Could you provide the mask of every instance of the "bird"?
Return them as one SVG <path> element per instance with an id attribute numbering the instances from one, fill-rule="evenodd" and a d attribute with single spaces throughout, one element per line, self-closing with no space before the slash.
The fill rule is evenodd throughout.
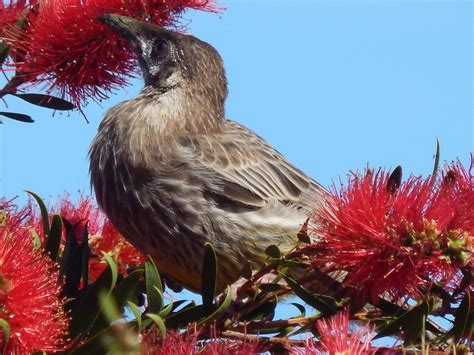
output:
<path id="1" fill-rule="evenodd" d="M 193 36 L 117 14 L 103 14 L 99 19 L 119 33 L 135 52 L 144 80 L 144 87 L 137 96 L 114 106 L 107 111 L 91 144 L 89 152 L 91 182 L 98 204 L 122 235 L 138 249 L 152 258 L 160 271 L 191 291 L 200 293 L 201 287 L 201 275 L 206 243 L 210 243 L 215 250 L 218 268 L 216 291 L 221 292 L 240 277 L 244 266 L 249 262 L 254 270 L 262 266 L 267 258 L 265 251 L 270 245 L 277 245 L 283 253 L 295 247 L 298 233 L 312 211 L 323 203 L 327 192 L 322 186 L 286 160 L 284 156 L 253 131 L 234 121 L 226 118 L 225 109 L 228 87 L 223 61 L 217 50 L 210 44 Z"/>

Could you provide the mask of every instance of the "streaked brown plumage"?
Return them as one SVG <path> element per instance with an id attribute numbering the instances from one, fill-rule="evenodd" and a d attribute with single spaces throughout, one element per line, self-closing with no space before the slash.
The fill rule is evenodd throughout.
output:
<path id="1" fill-rule="evenodd" d="M 121 16 L 105 14 L 103 21 L 115 28 L 135 47 L 146 85 L 138 96 L 115 106 L 108 111 L 91 146 L 90 153 L 90 165 L 91 179 L 99 205 L 124 236 L 143 252 L 152 255 L 161 271 L 171 276 L 186 287 L 195 291 L 200 290 L 200 276 L 204 242 L 211 242 L 216 250 L 219 265 L 218 290 L 235 281 L 248 259 L 257 267 L 264 262 L 266 246 L 277 244 L 284 250 L 294 246 L 296 235 L 310 212 L 321 202 L 324 191 L 318 184 L 286 161 L 284 157 L 261 138 L 243 126 L 224 117 L 224 104 L 227 94 L 227 86 L 222 60 L 214 47 L 192 36 L 184 35 Z"/>

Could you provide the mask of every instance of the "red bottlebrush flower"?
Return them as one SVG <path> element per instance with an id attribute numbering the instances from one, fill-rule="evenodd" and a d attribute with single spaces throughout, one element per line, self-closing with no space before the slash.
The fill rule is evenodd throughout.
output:
<path id="1" fill-rule="evenodd" d="M 117 230 L 95 204 L 92 198 L 81 195 L 77 203 L 73 203 L 70 199 L 68 195 L 64 195 L 55 206 L 50 209 L 50 214 L 58 214 L 65 218 L 71 224 L 76 226 L 75 230 L 77 238 L 80 242 L 85 227 L 87 226 L 89 234 L 89 244 L 92 254 L 89 261 L 89 279 L 92 283 L 97 279 L 107 266 L 103 253 L 111 253 L 117 263 L 120 273 L 126 274 L 128 268 L 140 265 L 145 261 L 145 256 L 124 239 Z M 37 227 L 38 232 L 42 231 L 38 222 Z"/>
<path id="2" fill-rule="evenodd" d="M 48 257 L 42 254 L 40 250 L 34 250 L 33 237 L 29 228 L 20 223 L 10 223 L 10 221 L 19 221 L 24 219 L 23 212 L 17 213 L 11 205 L 3 205 L 1 210 L 6 210 L 9 217 L 0 229 L 0 318 L 6 320 L 9 324 L 11 333 L 7 346 L 7 353 L 32 353 L 38 350 L 49 352 L 63 351 L 65 344 L 65 337 L 67 333 L 68 319 L 63 310 L 64 300 L 60 297 L 61 287 L 58 283 L 58 274 L 57 270 Z M 3 334 L 0 334 L 0 348 L 4 348 Z"/>
<path id="3" fill-rule="evenodd" d="M 57 91 L 63 97 L 68 97 L 78 106 L 90 98 L 99 100 L 107 98 L 107 93 L 115 89 L 123 87 L 129 77 L 134 75 L 136 68 L 132 51 L 126 49 L 127 45 L 115 32 L 97 20 L 97 16 L 107 13 L 116 13 L 138 18 L 156 24 L 166 26 L 173 25 L 179 16 L 187 9 L 214 10 L 214 6 L 210 0 L 148 0 L 144 1 L 126 0 L 47 0 L 41 1 L 29 18 L 29 23 L 22 36 L 12 43 L 13 47 L 20 49 L 24 54 L 22 60 L 14 64 L 23 75 L 22 82 L 42 82 L 46 84 L 48 92 Z"/>
<path id="4" fill-rule="evenodd" d="M 143 335 L 141 346 L 141 354 L 151 354 L 155 355 L 164 354 L 194 354 L 198 346 L 198 335 L 196 330 L 193 331 L 190 329 L 185 332 L 181 333 L 174 331 L 168 331 L 164 340 L 164 342 L 155 328 L 152 328 Z"/>
<path id="5" fill-rule="evenodd" d="M 357 174 L 350 178 L 347 187 L 342 187 L 338 192 L 334 188 L 328 206 L 313 217 L 317 225 L 315 231 L 321 238 L 306 250 L 313 255 L 314 265 L 328 271 L 342 270 L 345 275 L 343 284 L 363 297 L 369 295 L 374 303 L 381 295 L 390 295 L 395 299 L 405 296 L 416 297 L 422 287 L 427 288 L 435 281 L 446 287 L 454 287 L 460 280 L 460 269 L 472 263 L 472 248 L 474 221 L 474 190 L 473 163 L 469 170 L 464 169 L 460 163 L 456 162 L 446 167 L 444 173 L 434 181 L 411 176 L 395 191 L 387 188 L 389 174 L 381 170 L 377 172 L 369 172 L 363 176 Z"/>
<path id="6" fill-rule="evenodd" d="M 11 1 L 7 4 L 3 3 L 5 2 L 0 3 L 0 32 L 3 36 L 4 31 L 9 29 L 9 28 L 17 23 L 21 19 L 22 19 L 26 10 L 28 5 L 26 1 L 27 0 Z"/>
<path id="7" fill-rule="evenodd" d="M 358 328 L 354 333 L 349 330 L 349 311 L 342 311 L 328 319 L 321 319 L 316 323 L 316 327 L 320 335 L 319 342 L 316 343 L 311 340 L 307 342 L 307 346 L 306 353 L 331 354 L 346 354 L 357 355 L 374 354 L 378 348 L 371 347 L 370 343 L 374 334 L 373 329 L 367 326 Z"/>
<path id="8" fill-rule="evenodd" d="M 101 228 L 100 232 L 95 235 L 91 235 L 89 243 L 93 254 L 90 260 L 89 271 L 91 281 L 94 281 L 100 275 L 107 265 L 103 256 L 103 253 L 110 252 L 116 261 L 120 274 L 126 274 L 128 268 L 140 265 L 145 261 L 146 257 L 121 236 L 120 234 L 110 221 L 106 220 L 105 221 Z"/>
<path id="9" fill-rule="evenodd" d="M 238 340 L 218 338 L 215 327 L 211 328 L 211 339 L 199 341 L 199 331 L 195 325 L 190 325 L 184 332 L 168 331 L 163 341 L 156 328 L 152 328 L 145 333 L 142 339 L 141 350 L 142 354 L 164 355 L 173 354 L 193 354 L 197 353 L 205 355 L 218 355 L 233 354 L 240 355 L 255 354 L 259 351 L 257 342 L 249 340 Z"/>

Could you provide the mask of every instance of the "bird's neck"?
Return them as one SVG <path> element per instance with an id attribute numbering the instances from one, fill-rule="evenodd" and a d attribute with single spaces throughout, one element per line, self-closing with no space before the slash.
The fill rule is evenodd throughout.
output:
<path id="1" fill-rule="evenodd" d="M 161 135 L 174 135 L 203 134 L 218 131 L 220 128 L 224 118 L 224 105 L 215 97 L 204 92 L 194 91 L 189 88 L 176 87 L 165 91 L 157 93 L 156 90 L 145 89 L 133 100 L 133 104 L 138 110 L 137 119 Z"/>

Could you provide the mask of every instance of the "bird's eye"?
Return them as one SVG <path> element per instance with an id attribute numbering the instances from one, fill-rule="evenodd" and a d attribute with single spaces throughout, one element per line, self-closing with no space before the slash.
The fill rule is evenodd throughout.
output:
<path id="1" fill-rule="evenodd" d="M 151 56 L 152 54 L 152 58 L 160 59 L 164 59 L 168 54 L 169 50 L 169 45 L 167 41 L 165 40 L 156 40 L 153 46 Z"/>

